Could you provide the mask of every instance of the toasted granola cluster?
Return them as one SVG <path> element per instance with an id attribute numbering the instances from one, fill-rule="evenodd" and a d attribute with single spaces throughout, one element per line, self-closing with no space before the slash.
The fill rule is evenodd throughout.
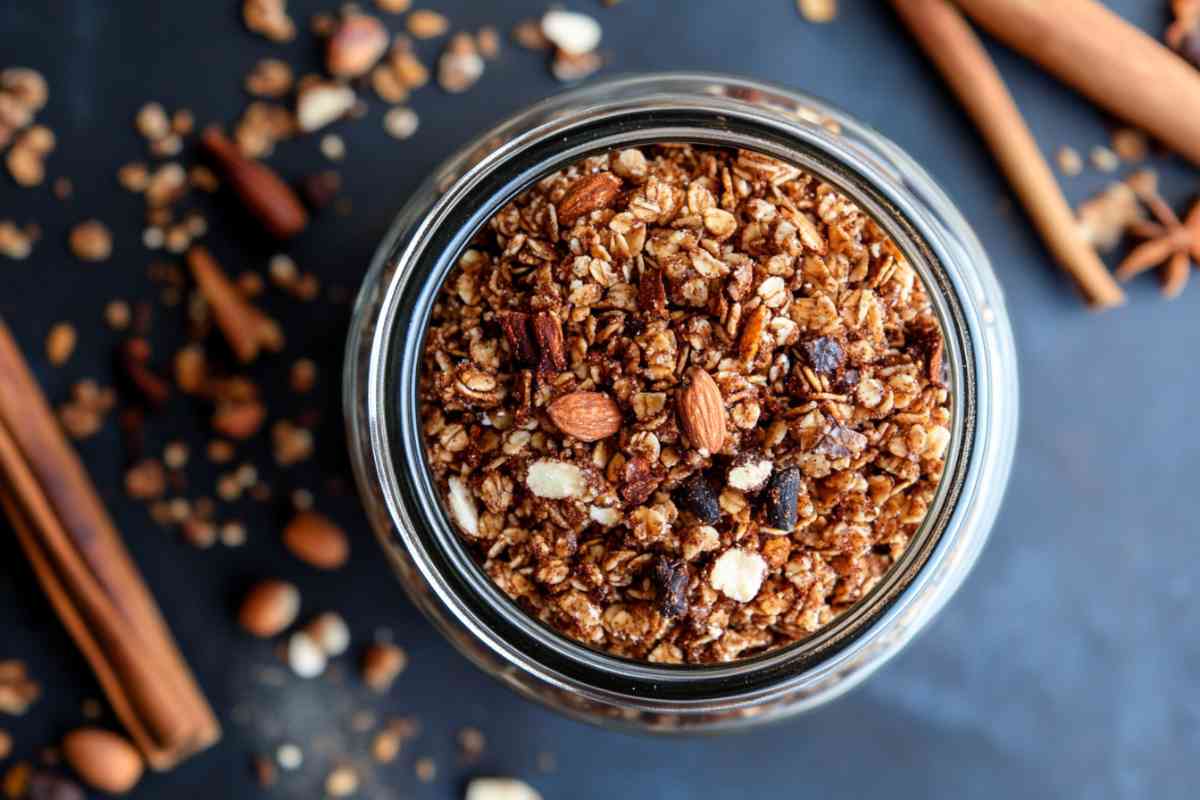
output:
<path id="1" fill-rule="evenodd" d="M 864 596 L 889 569 L 925 517 L 943 471 L 951 420 L 942 362 L 944 340 L 923 285 L 900 251 L 872 219 L 833 188 L 789 164 L 749 151 L 660 144 L 591 157 L 543 179 L 497 213 L 464 254 L 439 295 L 428 334 L 421 386 L 426 453 L 452 519 L 491 580 L 526 611 L 571 638 L 617 655 L 660 663 L 724 662 L 786 645 L 815 632 Z"/>

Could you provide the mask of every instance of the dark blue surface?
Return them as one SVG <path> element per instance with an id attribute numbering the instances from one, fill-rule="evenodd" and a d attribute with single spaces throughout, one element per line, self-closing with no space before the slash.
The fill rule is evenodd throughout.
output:
<path id="1" fill-rule="evenodd" d="M 968 122 L 883 3 L 845 0 L 839 21 L 818 27 L 801 21 L 791 0 L 674 3 L 628 0 L 611 11 L 590 0 L 572 1 L 602 19 L 612 72 L 704 67 L 773 80 L 825 96 L 890 136 L 933 173 L 976 228 L 1007 292 L 1020 353 L 1023 423 L 1013 480 L 992 541 L 966 586 L 925 634 L 865 686 L 827 707 L 788 724 L 721 739 L 666 741 L 608 733 L 570 722 L 516 698 L 461 660 L 413 610 L 389 576 L 352 498 L 325 491 L 327 477 L 348 479 L 340 430 L 337 371 L 348 309 L 326 303 L 303 309 L 275 294 L 267 305 L 283 318 L 309 322 L 290 331 L 288 352 L 259 366 L 263 380 L 283 380 L 294 356 L 313 355 L 323 367 L 318 397 L 274 413 L 321 410 L 320 460 L 271 481 L 281 497 L 290 485 L 307 486 L 355 533 L 353 563 L 339 574 L 315 574 L 287 557 L 278 541 L 280 509 L 245 506 L 252 541 L 246 549 L 199 552 L 156 528 L 122 492 L 115 425 L 80 449 L 227 727 L 223 745 L 170 775 L 147 778 L 136 798 L 257 797 L 247 765 L 249 754 L 346 724 L 342 706 L 419 715 L 425 731 L 392 768 L 378 770 L 371 797 L 455 797 L 471 773 L 500 772 L 525 776 L 549 797 L 662 797 L 1141 798 L 1194 797 L 1200 773 L 1200 639 L 1195 630 L 1199 453 L 1196 431 L 1200 282 L 1171 305 L 1160 300 L 1152 277 L 1131 286 L 1129 306 L 1099 317 L 1086 313 L 1046 256 Z M 42 116 L 60 137 L 48 173 L 72 177 L 77 193 L 67 204 L 0 180 L 0 218 L 40 221 L 46 234 L 27 263 L 0 262 L 0 309 L 56 401 L 83 375 L 110 381 L 109 354 L 118 338 L 101 324 L 104 300 L 154 298 L 139 237 L 140 200 L 116 189 L 115 166 L 143 155 L 130 121 L 144 100 L 193 108 L 199 121 L 234 119 L 245 100 L 238 89 L 244 72 L 260 57 L 279 54 L 303 72 L 317 63 L 309 35 L 281 48 L 243 31 L 235 3 L 7 2 L 0 6 L 0 61 L 38 67 L 51 81 L 51 103 Z M 325 215 L 290 250 L 329 285 L 355 286 L 392 215 L 429 167 L 483 127 L 558 89 L 537 56 L 508 45 L 470 95 L 452 98 L 431 87 L 413 96 L 422 128 L 413 140 L 395 144 L 383 134 L 375 101 L 368 120 L 336 125 L 350 152 L 342 171 L 354 216 Z M 383 702 L 323 683 L 256 689 L 253 672 L 272 663 L 269 645 L 246 642 L 231 622 L 235 600 L 253 578 L 269 573 L 299 580 L 307 611 L 341 608 L 360 642 L 387 627 L 413 656 L 410 668 Z M 80 720 L 79 704 L 99 691 L 42 598 L 4 524 L 0 528 L 0 656 L 27 659 L 48 690 L 33 713 L 19 720 L 0 719 L 27 758 Z M 1066 143 L 1083 150 L 1106 141 L 1109 119 L 1017 57 L 991 48 L 1047 154 Z M 210 244 L 230 269 L 263 268 L 274 247 L 246 234 L 226 205 L 212 212 Z M 104 265 L 80 264 L 64 248 L 68 225 L 89 216 L 101 216 L 117 235 L 114 258 Z M 438 0 L 456 27 L 511 23 L 544 7 L 533 0 L 500 4 Z M 59 318 L 77 321 L 82 341 L 69 366 L 53 370 L 41 355 L 44 333 Z M 316 136 L 283 145 L 272 163 L 294 177 L 320 164 Z M 453 735 L 464 724 L 478 725 L 489 736 L 487 755 L 473 768 L 457 764 Z M 1125 0 L 1109 4 L 1157 36 L 1166 22 L 1166 3 Z M 1159 158 L 1168 196 L 1180 207 L 1197 187 L 1195 169 Z M 311 798 L 324 767 L 316 755 L 277 795 Z M 183 403 L 150 431 L 159 442 L 202 423 Z M 161 357 L 182 337 L 182 321 L 159 310 L 153 339 Z M 1093 171 L 1064 183 L 1073 202 L 1109 179 Z M 436 756 L 438 781 L 422 786 L 411 776 L 414 757 Z M 322 3 L 291 2 L 300 27 Z M 554 753 L 558 768 L 544 775 L 535 766 L 538 753 Z M 235 721 L 237 706 L 256 712 L 254 725 Z"/>

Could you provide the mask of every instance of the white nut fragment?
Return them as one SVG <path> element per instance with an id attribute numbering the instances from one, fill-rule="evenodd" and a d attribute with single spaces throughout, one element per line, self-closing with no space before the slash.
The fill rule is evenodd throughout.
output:
<path id="1" fill-rule="evenodd" d="M 351 641 L 351 635 L 347 625 L 342 616 L 335 612 L 325 612 L 314 619 L 305 627 L 305 631 L 323 652 L 327 657 L 332 658 L 344 654 L 349 648 Z"/>
<path id="2" fill-rule="evenodd" d="M 343 117 L 355 104 L 357 99 L 354 90 L 347 86 L 330 81 L 314 81 L 302 87 L 297 97 L 296 120 L 300 129 L 307 132 L 319 129 Z"/>
<path id="3" fill-rule="evenodd" d="M 476 778 L 469 783 L 465 794 L 465 800 L 542 800 L 540 793 L 525 782 L 513 778 L 493 777 L 486 778 Z"/>
<path id="4" fill-rule="evenodd" d="M 560 499 L 582 497 L 586 489 L 586 482 L 582 469 L 572 464 L 555 460 L 541 459 L 530 465 L 526 481 L 527 486 L 536 496 L 549 499 Z"/>
<path id="5" fill-rule="evenodd" d="M 585 14 L 558 9 L 552 9 L 542 17 L 541 28 L 543 36 L 561 50 L 571 55 L 583 55 L 595 50 L 601 40 L 602 32 L 600 24 L 593 18 Z"/>
<path id="6" fill-rule="evenodd" d="M 619 523 L 622 518 L 622 514 L 618 509 L 595 506 L 591 506 L 589 510 L 589 515 L 590 519 L 606 527 L 610 527 Z"/>
<path id="7" fill-rule="evenodd" d="M 449 478 L 449 501 L 451 513 L 454 520 L 466 534 L 477 537 L 479 530 L 479 518 L 474 500 L 464 481 L 460 477 L 454 476 Z"/>
<path id="8" fill-rule="evenodd" d="M 287 663 L 296 675 L 303 678 L 315 678 L 324 672 L 327 662 L 326 654 L 312 637 L 304 631 L 298 631 L 289 638 L 287 649 Z"/>
<path id="9" fill-rule="evenodd" d="M 773 462 L 769 459 L 762 458 L 760 459 L 752 459 L 736 464 L 730 470 L 727 476 L 728 484 L 734 488 L 744 492 L 752 492 L 761 489 L 766 483 L 771 474 L 773 467 Z"/>
<path id="10" fill-rule="evenodd" d="M 710 575 L 710 585 L 731 599 L 744 603 L 753 600 L 759 591 L 767 568 L 766 561 L 758 554 L 734 547 L 721 555 L 713 565 Z"/>

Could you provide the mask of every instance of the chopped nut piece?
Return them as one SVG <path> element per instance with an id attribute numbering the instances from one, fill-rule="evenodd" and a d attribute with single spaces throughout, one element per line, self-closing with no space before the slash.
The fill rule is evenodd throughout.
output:
<path id="1" fill-rule="evenodd" d="M 483 74 L 484 63 L 477 50 L 474 39 L 468 34 L 460 33 L 452 37 L 438 61 L 438 82 L 442 89 L 451 93 L 462 93 L 475 84 Z"/>
<path id="2" fill-rule="evenodd" d="M 1147 155 L 1149 146 L 1146 135 L 1141 131 L 1128 128 L 1122 128 L 1113 132 L 1111 139 L 1112 149 L 1121 160 L 1127 162 L 1137 162 L 1145 159 Z"/>
<path id="3" fill-rule="evenodd" d="M 512 778 L 496 777 L 474 778 L 468 785 L 465 794 L 465 800 L 542 800 L 542 796 L 532 787 L 522 781 Z M 539 757 L 539 764 L 550 760 Z M 540 754 L 545 757 L 549 754 Z"/>
<path id="4" fill-rule="evenodd" d="M 389 33 L 377 18 L 358 12 L 346 13 L 337 28 L 327 41 L 326 50 L 326 66 L 329 73 L 335 77 L 352 78 L 366 74 L 382 56 L 389 46 Z"/>
<path id="5" fill-rule="evenodd" d="M 74 351 L 77 338 L 75 328 L 70 323 L 61 322 L 55 324 L 48 333 L 45 345 L 48 359 L 55 366 L 60 366 L 66 363 Z"/>
<path id="6" fill-rule="evenodd" d="M 0 713 L 18 716 L 23 715 L 34 702 L 39 698 L 41 691 L 39 684 L 29 678 L 25 664 L 15 660 L 2 660 L 0 664 Z"/>
<path id="7" fill-rule="evenodd" d="M 1120 160 L 1114 152 L 1106 147 L 1100 146 L 1096 146 L 1091 149 L 1089 157 L 1093 166 L 1098 169 L 1104 172 L 1114 172 L 1120 167 Z"/>
<path id="8" fill-rule="evenodd" d="M 407 665 L 407 655 L 403 649 L 395 645 L 386 643 L 374 643 L 367 648 L 363 655 L 362 670 L 362 677 L 367 686 L 375 692 L 383 693 L 387 691 Z"/>
<path id="9" fill-rule="evenodd" d="M 449 29 L 449 19 L 434 11 L 425 9 L 419 9 L 411 12 L 406 19 L 407 28 L 410 34 L 419 39 L 435 38 L 445 34 Z"/>
<path id="10" fill-rule="evenodd" d="M 6 220 L 0 220 L 0 253 L 9 258 L 19 260 L 27 258 L 31 254 L 33 238 L 10 221 Z"/>
<path id="11" fill-rule="evenodd" d="M 756 597 L 760 589 L 768 565 L 759 554 L 733 547 L 714 562 L 710 576 L 711 586 L 737 602 L 748 603 Z"/>
<path id="12" fill-rule="evenodd" d="M 47 84 L 43 76 L 35 70 L 27 67 L 9 67 L 0 71 L 0 90 L 12 98 L 22 107 L 31 112 L 36 112 L 42 109 L 47 102 L 49 93 Z"/>
<path id="13" fill-rule="evenodd" d="M 357 773 L 351 766 L 343 765 L 334 769 L 326 778 L 325 789 L 326 794 L 332 797 L 348 797 L 356 793 L 359 787 L 359 778 Z"/>
<path id="14" fill-rule="evenodd" d="M 88 220 L 75 226 L 71 231 L 69 237 L 69 246 L 74 255 L 81 260 L 94 262 L 105 261 L 110 257 L 112 250 L 112 238 L 107 227 L 101 222 L 97 220 Z"/>
<path id="15" fill-rule="evenodd" d="M 345 116 L 355 104 L 357 100 L 354 90 L 348 86 L 329 81 L 316 80 L 303 82 L 297 97 L 296 120 L 301 130 L 309 132 L 319 129 Z"/>
<path id="16" fill-rule="evenodd" d="M 551 42 L 543 34 L 540 20 L 532 19 L 522 20 L 512 29 L 512 37 L 518 45 L 527 49 L 536 51 L 549 50 L 552 46 Z"/>
<path id="17" fill-rule="evenodd" d="M 138 112 L 135 118 L 135 126 L 140 134 L 148 140 L 158 140 L 170 134 L 170 120 L 163 106 L 155 101 L 143 106 Z"/>
<path id="18" fill-rule="evenodd" d="M 496 29 L 490 26 L 484 26 L 476 33 L 476 40 L 479 52 L 486 58 L 490 60 L 498 57 L 500 50 L 500 37 Z"/>
<path id="19" fill-rule="evenodd" d="M 731 465 L 727 477 L 728 484 L 737 490 L 747 493 L 756 492 L 765 486 L 773 471 L 773 462 L 759 453 L 751 451 L 745 451 L 737 457 Z"/>
<path id="20" fill-rule="evenodd" d="M 326 612 L 314 618 L 304 629 L 330 659 L 346 653 L 350 645 L 351 635 L 344 619 L 335 612 Z"/>
<path id="21" fill-rule="evenodd" d="M 328 134 L 322 137 L 320 144 L 320 148 L 323 155 L 332 161 L 340 161 L 345 158 L 346 148 L 343 139 L 336 134 Z"/>
<path id="22" fill-rule="evenodd" d="M 1077 150 L 1071 147 L 1064 146 L 1057 151 L 1056 160 L 1060 170 L 1066 176 L 1071 177 L 1079 175 L 1082 171 L 1084 165 L 1082 158 Z"/>
<path id="23" fill-rule="evenodd" d="M 283 769 L 291 771 L 301 767 L 304 760 L 304 755 L 302 749 L 298 746 L 292 743 L 284 743 L 279 746 L 276 751 L 276 760 Z"/>
<path id="24" fill-rule="evenodd" d="M 464 759 L 472 762 L 482 756 L 486 747 L 486 740 L 482 731 L 472 727 L 467 727 L 459 731 L 458 740 L 460 751 Z"/>
<path id="25" fill-rule="evenodd" d="M 797 7 L 803 17 L 810 22 L 819 23 L 825 23 L 833 21 L 837 17 L 838 9 L 837 0 L 797 0 Z"/>
<path id="26" fill-rule="evenodd" d="M 376 6 L 381 10 L 390 13 L 398 14 L 408 11 L 411 5 L 411 0 L 375 0 Z"/>
<path id="27" fill-rule="evenodd" d="M 412 109 L 404 107 L 397 107 L 389 110 L 384 116 L 383 121 L 384 127 L 388 134 L 397 139 L 407 139 L 416 133 L 419 122 L 418 116 Z"/>
<path id="28" fill-rule="evenodd" d="M 557 80 L 566 83 L 571 83 L 583 80 L 598 71 L 604 64 L 603 58 L 595 53 L 571 54 L 564 51 L 557 51 L 551 65 L 551 72 Z"/>
<path id="29" fill-rule="evenodd" d="M 1108 251 L 1115 248 L 1126 230 L 1134 223 L 1144 218 L 1144 214 L 1133 190 L 1124 182 L 1115 182 L 1099 194 L 1081 204 L 1077 211 L 1077 215 L 1082 235 L 1091 243 L 1101 250 Z"/>
<path id="30" fill-rule="evenodd" d="M 262 35 L 273 41 L 280 42 L 290 41 L 295 35 L 295 25 L 286 12 L 286 0 L 243 0 L 243 20 L 249 30 Z"/>
<path id="31" fill-rule="evenodd" d="M 550 9 L 541 19 L 541 33 L 545 38 L 562 52 L 568 55 L 575 56 L 591 53 L 599 45 L 602 34 L 601 26 L 595 19 L 585 14 L 559 9 Z"/>
<path id="32" fill-rule="evenodd" d="M 575 465 L 558 461 L 540 460 L 530 465 L 526 482 L 529 490 L 539 497 L 550 499 L 558 499 L 582 497 L 586 489 L 586 480 L 581 470 Z"/>
<path id="33" fill-rule="evenodd" d="M 430 783 L 436 778 L 436 765 L 433 759 L 429 757 L 424 757 L 417 759 L 414 766 L 415 772 L 419 780 L 423 783 Z"/>
<path id="34" fill-rule="evenodd" d="M 316 678 L 324 672 L 327 664 L 327 658 L 322 650 L 309 634 L 304 631 L 297 631 L 289 638 L 287 646 L 287 663 L 296 675 L 302 678 Z"/>
<path id="35" fill-rule="evenodd" d="M 266 580 L 255 584 L 244 599 L 239 612 L 239 622 L 246 631 L 259 638 L 271 638 L 281 633 L 293 624 L 300 609 L 300 595 L 298 589 L 292 584 L 277 580 Z"/>

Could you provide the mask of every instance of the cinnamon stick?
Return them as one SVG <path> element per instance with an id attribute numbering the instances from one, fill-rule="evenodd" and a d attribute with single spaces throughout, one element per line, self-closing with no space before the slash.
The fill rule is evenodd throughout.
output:
<path id="1" fill-rule="evenodd" d="M 153 769 L 166 769 L 218 740 L 221 730 L 82 466 L 60 430 L 52 412 L 4 324 L 0 320 L 0 504 L 13 525 L 38 578 L 63 623 L 91 665 L 116 714 Z"/>
<path id="2" fill-rule="evenodd" d="M 243 155 L 218 127 L 210 126 L 202 134 L 201 143 L 249 211 L 277 238 L 288 239 L 302 232 L 308 223 L 308 214 L 296 193 L 268 166 Z"/>
<path id="3" fill-rule="evenodd" d="M 1046 245 L 1060 266 L 1071 276 L 1088 304 L 1099 310 L 1124 303 L 1124 293 L 1081 232 L 1074 215 L 1033 136 L 991 59 L 963 17 L 947 0 L 892 0 L 893 6 L 953 90 L 983 136 Z"/>
<path id="4" fill-rule="evenodd" d="M 1175 52 L 1094 0 L 1056 0 L 1047 3 L 1034 0 L 955 0 L 961 9 L 998 39 L 1035 62 L 1103 108 L 1147 132 L 1195 164 L 1200 165 L 1200 73 Z"/>

